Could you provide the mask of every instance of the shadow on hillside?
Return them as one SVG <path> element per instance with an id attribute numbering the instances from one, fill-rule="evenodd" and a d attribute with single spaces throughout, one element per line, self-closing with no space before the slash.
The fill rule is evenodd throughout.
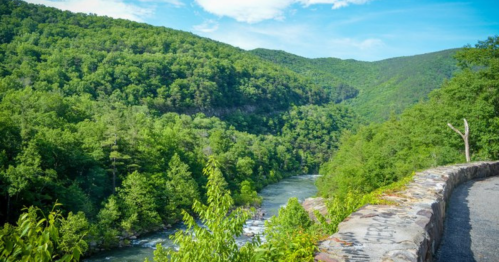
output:
<path id="1" fill-rule="evenodd" d="M 435 257 L 435 261 L 444 262 L 450 261 L 457 262 L 476 262 L 473 252 L 471 249 L 471 235 L 470 212 L 468 198 L 470 189 L 476 181 L 469 181 L 455 188 L 448 204 L 444 228 L 444 232 L 443 237 Z"/>

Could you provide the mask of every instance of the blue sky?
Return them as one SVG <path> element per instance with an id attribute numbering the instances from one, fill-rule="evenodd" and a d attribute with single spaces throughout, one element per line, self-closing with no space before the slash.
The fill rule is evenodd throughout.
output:
<path id="1" fill-rule="evenodd" d="M 417 0 L 28 0 L 27 2 L 42 4 L 76 12 L 93 13 L 112 17 L 128 19 L 190 32 L 248 50 L 258 48 L 278 49 L 309 58 L 330 57 L 368 61 L 374 61 L 393 57 L 419 54 L 459 47 L 469 44 L 473 45 L 479 40 L 485 40 L 488 36 L 499 35 L 499 0 L 441 1 Z"/>

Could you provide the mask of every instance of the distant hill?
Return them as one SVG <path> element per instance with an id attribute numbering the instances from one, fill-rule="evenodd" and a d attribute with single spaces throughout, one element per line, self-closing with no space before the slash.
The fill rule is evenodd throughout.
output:
<path id="1" fill-rule="evenodd" d="M 430 91 L 440 87 L 444 80 L 450 78 L 457 69 L 453 56 L 458 49 L 454 49 L 414 56 L 393 58 L 375 62 L 365 62 L 353 60 L 343 60 L 335 58 L 329 58 L 309 59 L 284 52 L 264 49 L 254 49 L 252 53 L 272 62 L 286 67 L 307 77 L 311 77 L 316 84 L 325 87 L 335 87 L 335 91 L 341 99 L 355 98 L 348 101 L 360 115 L 371 121 L 381 121 L 388 118 L 391 112 L 399 113 L 411 105 L 427 98 Z"/>
<path id="2" fill-rule="evenodd" d="M 294 105 L 329 103 L 331 96 L 304 76 L 250 54 L 244 50 L 186 32 L 119 19 L 72 13 L 36 5 L 26 5 L 20 1 L 7 2 L 6 5 L 22 6 L 22 13 L 9 8 L 3 8 L 0 12 L 2 19 L 0 34 L 0 43 L 5 51 L 0 54 L 1 67 L 0 76 L 9 78 L 23 87 L 30 86 L 38 90 L 61 90 L 67 95 L 87 93 L 94 98 L 102 99 L 110 97 L 126 101 L 130 105 L 145 105 L 161 113 L 170 112 L 221 114 L 238 109 L 256 108 L 265 111 L 282 110 Z M 51 74 L 43 73 L 50 68 Z"/>

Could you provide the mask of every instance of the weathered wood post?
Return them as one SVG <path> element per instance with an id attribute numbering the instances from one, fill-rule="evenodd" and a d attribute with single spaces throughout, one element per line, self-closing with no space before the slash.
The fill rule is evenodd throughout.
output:
<path id="1" fill-rule="evenodd" d="M 466 162 L 470 162 L 469 145 L 468 139 L 469 137 L 469 127 L 468 123 L 466 119 L 462 119 L 464 120 L 465 130 L 465 134 L 463 135 L 459 130 L 455 128 L 449 123 L 447 124 L 450 128 L 456 132 L 463 138 L 465 145 L 465 150 Z"/>

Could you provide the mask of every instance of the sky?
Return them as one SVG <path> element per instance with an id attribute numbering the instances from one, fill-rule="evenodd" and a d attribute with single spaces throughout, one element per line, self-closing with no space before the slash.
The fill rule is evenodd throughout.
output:
<path id="1" fill-rule="evenodd" d="M 189 32 L 248 50 L 259 48 L 281 50 L 308 58 L 329 57 L 367 61 L 376 61 L 394 57 L 415 55 L 471 45 L 490 36 L 499 35 L 499 0 L 470 0 L 466 1 L 446 0 L 439 1 L 421 0 L 27 0 L 27 2 L 41 4 L 75 12 L 91 13 L 117 18 L 122 18 Z"/>

